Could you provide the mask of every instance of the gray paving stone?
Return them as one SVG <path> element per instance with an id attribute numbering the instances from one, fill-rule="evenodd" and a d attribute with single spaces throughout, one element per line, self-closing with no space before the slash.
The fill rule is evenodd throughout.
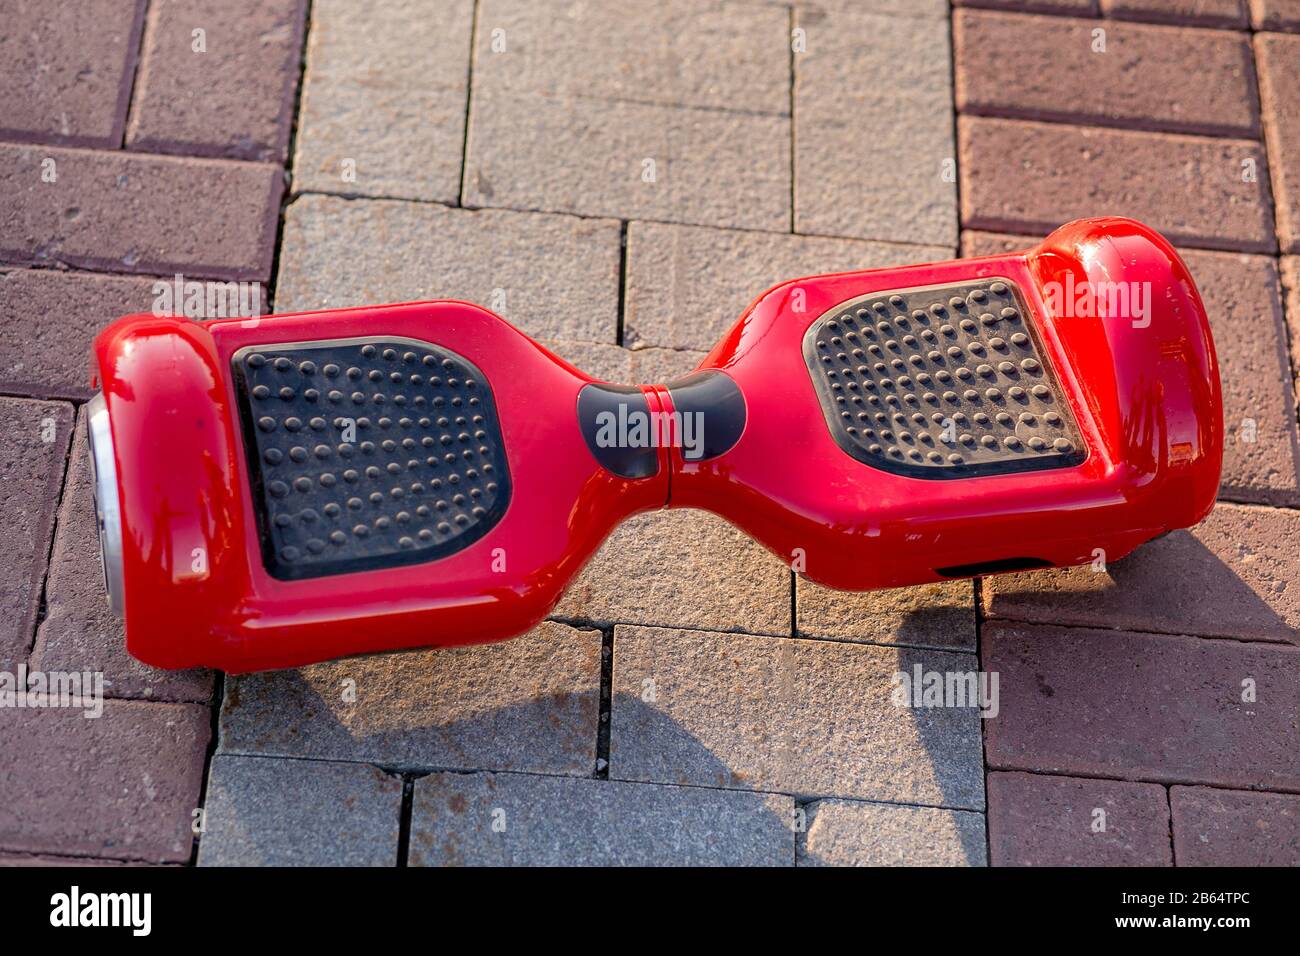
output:
<path id="1" fill-rule="evenodd" d="M 706 355 L 705 351 L 662 348 L 642 348 L 631 351 L 631 359 L 633 378 L 637 383 L 665 383 L 689 374 L 699 365 Z"/>
<path id="2" fill-rule="evenodd" d="M 497 644 L 359 657 L 302 668 L 228 678 L 220 720 L 220 752 L 369 762 L 392 768 L 516 770 L 584 775 L 593 770 L 598 726 L 601 634 L 546 622 L 524 636 Z"/>
<path id="3" fill-rule="evenodd" d="M 557 617 L 606 623 L 613 622 L 786 634 L 791 633 L 789 569 L 757 543 L 720 518 L 697 510 L 675 510 L 640 514 L 619 526 L 564 595 L 554 612 Z"/>
<path id="4" fill-rule="evenodd" d="M 397 858 L 403 784 L 400 778 L 363 764 L 216 755 L 209 772 L 203 831 L 200 841 L 198 861 L 199 866 L 395 866 Z"/>
<path id="5" fill-rule="evenodd" d="M 558 355 L 599 380 L 623 384 L 647 384 L 670 381 L 683 376 L 694 370 L 706 353 L 700 351 L 653 348 L 631 350 L 620 346 L 601 343 L 550 340 L 542 343 Z"/>
<path id="6" fill-rule="evenodd" d="M 946 20 L 877 16 L 850 8 L 796 8 L 797 27 L 806 32 L 806 52 L 795 54 L 795 228 L 797 232 L 956 246 L 958 229 L 949 27 Z"/>
<path id="7" fill-rule="evenodd" d="M 670 381 L 683 376 L 695 369 L 706 353 L 700 351 L 659 348 L 631 349 L 600 343 L 551 340 L 543 343 L 554 352 L 597 379 L 617 384 L 647 384 Z"/>
<path id="8" fill-rule="evenodd" d="M 154 300 L 152 277 L 113 276 L 55 271 L 54 269 L 0 271 L 0 390 L 44 398 L 87 399 L 93 392 L 90 386 L 89 358 L 93 339 L 101 328 L 125 314 L 151 310 Z"/>
<path id="9" fill-rule="evenodd" d="M 373 4 L 358 0 L 313 0 L 295 163 L 294 190 L 457 202 L 459 194 L 467 95 L 473 0 L 438 0 L 433 4 L 412 0 Z M 345 162 L 350 160 L 354 178 L 345 180 Z"/>
<path id="10" fill-rule="evenodd" d="M 57 265 L 164 275 L 182 272 L 192 277 L 263 281 L 269 277 L 283 185 L 283 171 L 273 164 L 147 155 L 129 152 L 54 148 L 46 146 L 0 144 L 0 260 L 24 264 Z"/>
<path id="11" fill-rule="evenodd" d="M 870 592 L 849 592 L 825 588 L 799 576 L 796 580 L 796 619 L 799 636 L 832 638 L 840 640 L 943 648 L 974 651 L 976 644 L 974 594 L 972 582 L 965 580 Z"/>
<path id="12" fill-rule="evenodd" d="M 307 0 L 157 0 L 150 4 L 144 46 L 135 85 L 127 139 L 128 147 L 145 151 L 228 156 L 234 158 L 283 162 L 286 156 L 301 55 Z M 195 51 L 195 29 L 203 29 L 203 49 Z"/>
<path id="13" fill-rule="evenodd" d="M 212 698 L 213 672 L 204 670 L 167 671 L 154 668 L 136 661 L 126 650 L 123 621 L 109 609 L 103 584 L 98 534 L 83 410 L 78 419 L 45 589 L 46 615 L 39 627 L 31 662 L 32 667 L 48 671 L 96 671 L 103 674 L 108 696 L 207 703 Z"/>
<path id="14" fill-rule="evenodd" d="M 599 343 L 551 340 L 541 343 L 553 352 L 587 374 L 599 380 L 615 383 L 629 383 L 633 381 L 631 355 L 629 351 L 619 346 Z"/>
<path id="15" fill-rule="evenodd" d="M 0 606 L 6 610 L 0 620 L 0 669 L 11 669 L 12 665 L 25 659 L 31 645 L 73 424 L 73 408 L 65 403 L 43 402 L 0 398 L 0 477 L 0 522 L 4 529 L 4 546 L 0 550 Z"/>
<path id="16" fill-rule="evenodd" d="M 494 210 L 472 211 L 419 203 L 308 196 L 296 200 L 287 209 L 275 306 L 281 312 L 443 298 L 470 300 L 501 314 L 529 334 L 544 339 L 614 342 L 618 322 L 619 226 L 610 221 Z"/>
<path id="17" fill-rule="evenodd" d="M 895 673 L 973 671 L 978 668 L 975 655 L 694 631 L 619 626 L 615 628 L 610 777 L 615 779 L 774 791 L 811 796 L 847 797 L 980 809 L 984 808 L 982 743 L 978 709 L 963 707 L 905 708 L 894 704 Z"/>
<path id="18" fill-rule="evenodd" d="M 920 246 L 895 243 L 747 232 L 634 221 L 629 225 L 624 340 L 629 347 L 661 346 L 709 351 L 757 297 L 778 283 L 806 276 L 949 259 L 955 250 L 948 246 Z"/>
<path id="19" fill-rule="evenodd" d="M 794 800 L 781 795 L 510 774 L 436 774 L 416 780 L 409 857 L 411 865 L 660 866 L 789 866 L 794 860 Z"/>
<path id="20" fill-rule="evenodd" d="M 144 15 L 145 0 L 83 0 L 79 3 L 44 3 L 35 0 L 4 4 L 4 26 L 0 31 L 0 102 L 5 103 L 0 122 L 0 139 L 54 141 L 68 144 L 117 148 L 121 143 Z"/>
<path id="21" fill-rule="evenodd" d="M 568 0 L 483 0 L 479 5 L 474 77 L 475 97 L 485 92 L 541 93 L 549 96 L 634 102 L 787 115 L 789 111 L 789 13 L 781 7 L 677 0 L 661 0 L 653 4 L 575 4 Z"/>
<path id="22" fill-rule="evenodd" d="M 783 116 L 683 108 L 631 102 L 551 97 L 536 93 L 476 91 L 471 109 L 463 195 L 466 206 L 503 207 L 782 231 L 790 226 L 790 118 Z"/>
<path id="23" fill-rule="evenodd" d="M 822 800 L 806 806 L 805 830 L 798 837 L 798 866 L 987 866 L 984 815 L 967 811 L 838 800 Z"/>

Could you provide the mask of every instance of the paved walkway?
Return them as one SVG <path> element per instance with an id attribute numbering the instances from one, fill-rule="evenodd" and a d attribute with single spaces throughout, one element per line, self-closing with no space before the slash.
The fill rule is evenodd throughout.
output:
<path id="1" fill-rule="evenodd" d="M 0 859 L 193 863 L 701 862 L 775 864 L 1300 863 L 1300 505 L 1294 385 L 1300 339 L 1300 1 L 1281 0 L 1036 0 L 1031 4 L 911 0 L 600 3 L 569 0 L 312 0 L 96 0 L 56 6 L 18 0 L 0 31 L 0 511 L 7 534 L 0 555 L 0 669 L 102 670 L 111 686 L 101 719 L 66 710 L 0 709 Z M 1041 572 L 859 596 L 796 582 L 782 563 L 720 520 L 696 511 L 644 515 L 616 532 L 546 625 L 503 645 L 358 659 L 242 679 L 153 671 L 131 661 L 101 595 L 83 429 L 89 340 L 112 317 L 152 307 L 155 277 L 259 281 L 276 311 L 448 296 L 487 304 L 582 367 L 614 381 L 658 381 L 689 369 L 759 291 L 800 274 L 914 262 L 1021 246 L 1071 217 L 1131 214 L 1165 231 L 1184 251 L 1208 304 L 1222 363 L 1229 438 L 1220 506 L 1199 529 L 1173 535 L 1110 568 Z M 971 708 L 901 709 L 890 703 L 893 674 L 921 671 L 997 671 L 999 716 L 983 721 Z"/>

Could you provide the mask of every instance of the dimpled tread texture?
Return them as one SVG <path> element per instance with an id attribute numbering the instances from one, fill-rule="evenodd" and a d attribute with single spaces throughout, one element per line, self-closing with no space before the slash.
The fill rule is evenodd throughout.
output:
<path id="1" fill-rule="evenodd" d="M 509 475 L 492 391 L 479 370 L 462 356 L 430 344 L 409 339 L 377 338 L 266 345 L 242 349 L 232 357 L 265 566 L 276 578 L 295 579 L 402 565 L 444 557 L 465 548 L 488 532 L 503 516 L 509 497 Z"/>
<path id="2" fill-rule="evenodd" d="M 830 430 L 840 447 L 857 460 L 881 470 L 919 478 L 948 479 L 1072 466 L 1085 459 L 1076 421 L 1040 351 L 1038 337 L 1014 282 L 994 278 L 980 281 L 879 292 L 843 303 L 813 322 L 804 340 L 804 355 Z"/>

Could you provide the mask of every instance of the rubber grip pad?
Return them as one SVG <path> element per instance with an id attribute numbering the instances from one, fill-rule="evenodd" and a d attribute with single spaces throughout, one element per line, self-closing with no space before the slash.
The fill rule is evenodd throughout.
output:
<path id="1" fill-rule="evenodd" d="M 1009 279 L 996 279 L 879 292 L 840 304 L 813 323 L 804 338 L 804 356 L 830 431 L 840 448 L 856 459 L 880 470 L 918 478 L 947 479 L 1065 467 L 1079 464 L 1085 456 L 1077 425 L 1055 377 L 1045 361 L 1018 288 Z"/>
<path id="2" fill-rule="evenodd" d="M 233 357 L 234 381 L 239 400 L 254 505 L 260 527 L 265 567 L 276 578 L 296 579 L 430 561 L 458 552 L 483 536 L 502 518 L 509 500 L 510 480 L 492 391 L 479 369 L 464 357 L 426 342 L 391 337 L 261 345 L 240 350 Z"/>

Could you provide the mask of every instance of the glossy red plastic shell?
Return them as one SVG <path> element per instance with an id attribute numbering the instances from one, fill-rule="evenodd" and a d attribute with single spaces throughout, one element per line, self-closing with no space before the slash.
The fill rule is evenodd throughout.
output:
<path id="1" fill-rule="evenodd" d="M 101 333 L 94 348 L 112 430 L 122 518 L 127 643 L 135 657 L 161 667 L 213 666 L 235 671 L 291 666 L 351 654 L 418 646 L 474 643 L 514 636 L 539 622 L 619 520 L 663 506 L 706 508 L 740 527 L 815 582 L 846 589 L 884 588 L 944 579 L 943 569 L 1026 558 L 1058 566 L 1121 557 L 1151 537 L 1198 522 L 1214 504 L 1222 456 L 1221 395 L 1214 350 L 1202 302 L 1183 262 L 1162 236 L 1132 220 L 1109 218 L 1072 222 L 1026 253 L 798 279 L 762 294 L 699 366 L 730 376 L 745 397 L 745 429 L 730 450 L 712 459 L 688 462 L 677 448 L 661 448 L 655 476 L 624 479 L 602 468 L 586 445 L 576 416 L 577 393 L 593 380 L 486 310 L 467 303 L 442 301 L 203 323 L 144 315 L 124 317 Z M 457 553 L 428 563 L 293 581 L 273 579 L 262 564 L 230 369 L 231 355 L 247 345 L 384 335 L 424 339 L 464 355 L 481 369 L 494 392 L 513 489 L 507 513 L 484 537 Z M 988 277 L 1007 277 L 1020 287 L 1084 440 L 1088 457 L 1075 467 L 943 481 L 897 476 L 857 462 L 835 443 L 825 423 L 801 350 L 803 334 L 823 313 L 864 294 Z M 1145 315 L 1112 314 L 1101 290 L 1118 283 L 1148 284 Z M 669 387 L 641 386 L 652 412 L 673 410 Z"/>

